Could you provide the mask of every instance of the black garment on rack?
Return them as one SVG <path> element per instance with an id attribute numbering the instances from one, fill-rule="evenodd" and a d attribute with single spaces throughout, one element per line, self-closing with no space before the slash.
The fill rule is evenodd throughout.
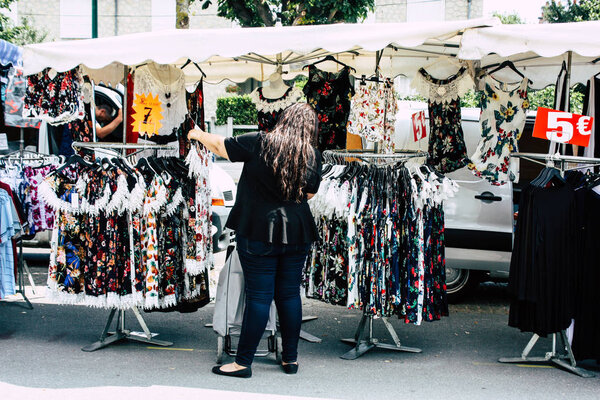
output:
<path id="1" fill-rule="evenodd" d="M 577 280 L 577 291 L 575 325 L 572 348 L 577 360 L 594 359 L 600 362 L 600 341 L 597 336 L 600 331 L 600 313 L 599 309 L 600 299 L 600 292 L 597 287 L 600 280 L 600 252 L 597 247 L 600 242 L 600 195 L 591 189 L 581 189 L 583 210 L 580 214 L 582 223 L 578 241 L 580 245 L 580 260 L 581 266 Z"/>
<path id="2" fill-rule="evenodd" d="M 577 211 L 575 190 L 568 182 L 558 186 L 538 187 L 530 184 L 522 191 L 511 263 L 508 289 L 511 299 L 509 318 L 509 325 L 518 328 L 522 331 L 531 332 L 544 336 L 566 329 L 571 323 L 575 309 L 575 280 L 578 268 L 576 239 L 577 225 Z"/>
<path id="3" fill-rule="evenodd" d="M 238 186 L 236 201 L 228 219 L 226 226 L 249 239 L 259 241 L 281 244 L 296 244 L 313 242 L 317 236 L 316 226 L 305 196 L 301 202 L 289 201 L 284 201 L 282 192 L 274 174 L 264 160 L 261 154 L 261 141 L 264 134 L 260 133 L 249 133 L 242 135 L 225 139 L 225 145 L 229 159 L 233 162 L 243 161 L 244 165 Z M 307 171 L 305 193 L 317 193 L 321 179 L 321 154 L 315 149 L 314 163 L 308 166 Z"/>

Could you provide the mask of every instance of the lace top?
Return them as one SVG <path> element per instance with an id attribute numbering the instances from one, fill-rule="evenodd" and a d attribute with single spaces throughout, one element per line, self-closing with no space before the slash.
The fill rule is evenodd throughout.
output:
<path id="1" fill-rule="evenodd" d="M 365 85 L 360 85 L 352 99 L 351 108 L 347 128 L 349 133 L 364 137 L 370 141 L 383 143 L 384 151 L 389 152 L 394 152 L 394 129 L 395 115 L 398 109 L 394 92 L 393 83 L 387 79 L 385 83 L 369 82 Z"/>
<path id="2" fill-rule="evenodd" d="M 473 80 L 463 66 L 457 73 L 445 79 L 438 79 L 433 77 L 426 71 L 422 67 L 418 72 L 410 85 L 419 92 L 423 96 L 429 99 L 429 101 L 439 103 L 448 103 L 453 100 L 457 99 L 473 88 L 474 84 Z"/>
<path id="3" fill-rule="evenodd" d="M 162 65 L 151 63 L 136 69 L 134 79 L 134 95 L 149 94 L 157 95 L 162 104 L 163 113 L 162 126 L 159 130 L 158 135 L 164 136 L 171 135 L 181 124 L 184 120 L 187 113 L 185 83 L 184 74 L 180 69 L 167 65 Z"/>
<path id="4" fill-rule="evenodd" d="M 295 87 L 288 88 L 284 95 L 279 98 L 273 99 L 264 96 L 262 87 L 259 87 L 251 93 L 251 98 L 257 109 L 258 113 L 257 112 L 259 130 L 266 132 L 268 132 L 272 130 L 277 122 L 279 116 L 282 111 L 289 106 L 298 102 L 302 96 L 301 90 Z"/>
<path id="5" fill-rule="evenodd" d="M 470 161 L 466 154 L 467 150 L 463 135 L 461 120 L 460 96 L 473 87 L 473 80 L 466 72 L 466 68 L 461 68 L 457 73 L 445 79 L 437 79 L 428 74 L 422 67 L 413 81 L 413 86 L 424 96 L 428 97 L 429 124 L 428 163 L 440 172 L 447 173 L 457 170 L 467 165 Z"/>

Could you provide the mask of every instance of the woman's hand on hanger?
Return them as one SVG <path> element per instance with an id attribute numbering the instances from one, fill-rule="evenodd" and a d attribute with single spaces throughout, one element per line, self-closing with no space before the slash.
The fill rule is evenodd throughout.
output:
<path id="1" fill-rule="evenodd" d="M 225 138 L 219 135 L 209 133 L 197 128 L 191 130 L 188 134 L 188 139 L 197 141 L 201 143 L 209 150 L 215 154 L 221 157 L 229 160 L 229 158 L 224 143 Z"/>

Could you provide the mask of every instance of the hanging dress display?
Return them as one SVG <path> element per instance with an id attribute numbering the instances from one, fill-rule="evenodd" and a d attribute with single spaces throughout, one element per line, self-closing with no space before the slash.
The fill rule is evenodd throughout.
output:
<path id="1" fill-rule="evenodd" d="M 354 94 L 354 89 L 350 81 L 350 67 L 345 67 L 337 72 L 327 72 L 319 69 L 313 65 L 308 66 L 309 73 L 308 80 L 303 90 L 309 104 L 315 109 L 319 121 L 318 148 L 321 152 L 328 149 L 346 149 L 346 129 L 350 108 L 351 100 Z"/>
<path id="2" fill-rule="evenodd" d="M 149 63 L 136 69 L 134 76 L 134 103 L 136 103 L 135 97 L 143 94 L 157 96 L 161 104 L 162 112 L 161 126 L 156 135 L 141 135 L 138 140 L 138 143 L 149 142 L 156 144 L 170 145 L 178 148 L 179 143 L 177 133 L 180 126 L 183 123 L 188 112 L 187 107 L 185 84 L 185 78 L 181 69 L 168 65 L 164 65 L 153 63 Z M 179 150 L 173 151 L 161 151 L 161 155 L 168 156 L 179 156 Z"/>
<path id="3" fill-rule="evenodd" d="M 534 185 L 535 180 L 523 189 L 521 193 L 514 243 L 511 260 L 508 288 L 510 296 L 509 326 L 518 328 L 522 331 L 536 333 L 542 337 L 568 328 L 575 314 L 575 281 L 579 268 L 577 246 L 577 207 L 576 194 L 572 185 L 559 179 L 546 184 Z"/>
<path id="4" fill-rule="evenodd" d="M 352 99 L 350 113 L 348 121 L 347 130 L 351 134 L 360 136 L 371 142 L 381 143 L 384 152 L 389 153 L 394 152 L 395 117 L 398 110 L 397 102 L 394 91 L 393 80 L 386 79 L 382 82 L 371 82 L 361 83 Z"/>
<path id="5" fill-rule="evenodd" d="M 206 189 L 211 160 L 206 151 L 198 153 L 195 146 L 189 167 L 179 158 L 142 159 L 135 168 L 117 161 L 88 164 L 78 162 L 61 169 L 46 178 L 39 188 L 40 194 L 56 211 L 56 225 L 53 231 L 48 281 L 48 295 L 63 304 L 82 304 L 97 307 L 126 309 L 132 307 L 142 307 L 147 310 L 160 309 L 175 309 L 179 306 L 193 304 L 196 308 L 209 303 L 208 271 L 212 266 L 212 240 L 205 235 L 210 233 L 210 189 Z"/>
<path id="6" fill-rule="evenodd" d="M 521 82 L 512 85 L 499 82 L 490 76 L 486 76 L 483 81 L 484 89 L 481 95 L 481 139 L 474 154 L 471 158 L 472 163 L 468 166 L 476 176 L 486 179 L 494 185 L 502 185 L 510 181 L 514 181 L 518 174 L 518 164 L 511 161 L 510 153 L 518 151 L 518 141 L 521 137 L 526 120 L 526 112 L 529 108 L 528 93 L 527 89 L 528 79 L 524 78 Z"/>
<path id="7" fill-rule="evenodd" d="M 264 96 L 262 87 L 259 87 L 250 94 L 252 100 L 256 107 L 257 111 L 258 127 L 261 132 L 270 132 L 275 126 L 279 116 L 284 109 L 293 104 L 299 102 L 303 95 L 302 91 L 296 87 L 289 87 L 281 97 L 275 99 Z"/>
<path id="8" fill-rule="evenodd" d="M 27 76 L 27 87 L 24 100 L 23 111 L 23 117 L 28 118 L 37 118 L 47 122 L 50 124 L 57 125 L 83 118 L 85 114 L 82 91 L 83 80 L 81 75 L 77 69 L 59 73 L 49 68 L 41 72 Z"/>
<path id="9" fill-rule="evenodd" d="M 186 89 L 186 98 L 188 113 L 184 121 L 179 128 L 177 133 L 179 142 L 179 154 L 180 158 L 186 158 L 190 150 L 191 143 L 188 137 L 189 131 L 195 128 L 205 130 L 204 98 L 203 89 L 203 81 L 202 79 L 193 87 L 191 92 Z"/>
<path id="10" fill-rule="evenodd" d="M 473 88 L 474 82 L 463 66 L 457 73 L 445 79 L 437 79 L 433 77 L 422 68 L 417 73 L 411 84 L 422 96 L 428 98 L 429 120 L 430 128 L 428 150 L 429 155 L 428 163 L 438 171 L 444 173 L 448 173 L 466 166 L 469 161 L 461 123 L 461 116 L 460 97 Z"/>
<path id="11" fill-rule="evenodd" d="M 448 313 L 445 280 L 445 248 L 443 200 L 454 195 L 458 187 L 448 179 L 439 176 L 427 167 L 418 167 L 412 172 L 407 168 L 350 165 L 341 169 L 330 169 L 324 178 L 317 193 L 309 202 L 318 230 L 318 238 L 309 254 L 305 272 L 306 296 L 353 309 L 361 309 L 366 315 L 385 316 L 396 315 L 407 323 L 419 324 L 423 321 L 437 320 Z"/>

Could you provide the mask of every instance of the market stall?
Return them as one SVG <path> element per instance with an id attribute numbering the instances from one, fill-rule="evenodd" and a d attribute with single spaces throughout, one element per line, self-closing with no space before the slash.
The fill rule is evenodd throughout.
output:
<path id="1" fill-rule="evenodd" d="M 498 26 L 497 20 L 473 20 L 438 23 L 309 26 L 213 30 L 185 30 L 156 32 L 73 42 L 55 42 L 24 47 L 25 74 L 40 77 L 51 73 L 66 74 L 81 66 L 81 72 L 97 82 L 124 83 L 134 93 L 145 74 L 165 77 L 150 90 L 182 80 L 197 93 L 199 81 L 216 82 L 228 79 L 238 83 L 252 77 L 261 81 L 286 72 L 288 79 L 304 72 L 308 65 L 309 82 L 303 91 L 308 101 L 318 110 L 324 128 L 319 147 L 325 150 L 331 166 L 326 177 L 331 192 L 319 193 L 314 210 L 323 212 L 320 227 L 322 236 L 307 267 L 308 295 L 328 302 L 362 310 L 365 315 L 355 337 L 356 348 L 346 358 L 355 358 L 376 345 L 372 332 L 372 320 L 382 316 L 396 344 L 388 347 L 400 351 L 417 351 L 402 346 L 385 318 L 395 314 L 409 324 L 436 320 L 447 313 L 443 264 L 443 200 L 453 194 L 453 184 L 442 175 L 466 166 L 477 176 L 499 186 L 515 178 L 509 159 L 518 146 L 528 106 L 527 87 L 541 88 L 555 82 L 564 60 L 569 60 L 567 85 L 585 81 L 600 70 L 595 62 L 600 53 L 590 34 L 600 29 L 599 23 L 530 26 Z M 430 130 L 428 166 L 406 164 L 411 157 L 395 152 L 390 127 L 396 107 L 391 79 L 399 75 L 411 76 L 416 90 L 429 100 Z M 467 155 L 460 125 L 460 96 L 484 83 L 497 65 L 505 71 L 494 71 L 497 88 L 485 93 L 490 105 L 484 119 L 495 129 L 484 134 L 476 155 Z M 346 130 L 379 144 L 386 156 L 366 153 L 346 153 Z M 352 178 L 369 170 L 374 178 L 369 182 L 403 182 L 389 193 Z M 334 82 L 339 94 L 339 109 L 328 110 L 323 99 L 330 90 L 324 85 Z M 121 302 L 109 296 L 97 304 L 114 310 L 145 305 L 138 302 Z M 370 214 L 362 215 L 361 195 L 383 208 L 383 217 L 367 207 Z M 521 76 L 517 82 L 501 76 L 508 70 L 504 61 L 511 61 Z M 182 122 L 181 113 L 168 111 L 165 120 L 174 129 Z M 169 89 L 162 89 L 161 103 L 170 108 L 176 101 Z M 370 105 L 372 95 L 383 104 L 382 110 L 360 110 L 360 104 Z M 347 156 L 360 160 L 369 159 L 370 169 L 359 168 Z M 330 233 L 337 232 L 342 245 L 333 248 Z M 89 206 L 85 213 L 92 216 L 101 208 Z M 372 113 L 383 116 L 374 120 L 360 117 Z M 126 102 L 128 110 L 137 99 L 130 97 Z M 335 202 L 347 198 L 351 208 Z M 374 235 L 363 233 L 368 223 Z M 72 301 L 90 296 L 77 294 Z M 196 188 L 206 187 L 206 182 L 196 184 Z M 329 265 L 329 254 L 337 261 Z M 359 82 L 355 89 L 350 76 Z M 397 227 L 388 231 L 381 225 Z M 325 59 L 330 67 L 318 64 Z M 96 201 L 106 201 L 100 193 Z M 391 204 L 401 205 L 398 212 Z M 338 122 L 329 124 L 324 118 Z M 270 113 L 281 111 L 272 107 Z"/>

